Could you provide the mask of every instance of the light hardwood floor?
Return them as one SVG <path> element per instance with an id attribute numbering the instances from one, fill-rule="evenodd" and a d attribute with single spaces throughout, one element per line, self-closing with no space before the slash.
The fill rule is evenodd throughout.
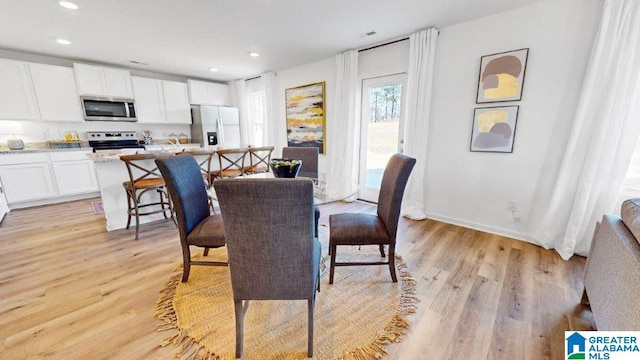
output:
<path id="1" fill-rule="evenodd" d="M 152 315 L 160 291 L 181 258 L 177 229 L 170 221 L 141 226 L 140 240 L 133 241 L 134 229 L 106 233 L 103 216 L 93 213 L 90 200 L 12 211 L 0 226 L 0 359 L 172 359 L 173 346 L 162 348 L 157 345 L 167 334 L 155 330 L 162 323 Z M 409 316 L 412 326 L 402 342 L 388 346 L 390 359 L 562 359 L 564 350 L 564 330 L 592 330 L 591 312 L 580 305 L 584 259 L 577 256 L 565 262 L 553 251 L 515 240 L 430 220 L 416 221 L 402 219 L 400 223 L 398 253 L 402 255 L 418 281 L 417 292 L 421 300 L 417 313 Z M 357 202 L 322 205 L 320 236 L 328 236 L 328 214 L 340 212 L 374 212 L 374 206 Z"/>

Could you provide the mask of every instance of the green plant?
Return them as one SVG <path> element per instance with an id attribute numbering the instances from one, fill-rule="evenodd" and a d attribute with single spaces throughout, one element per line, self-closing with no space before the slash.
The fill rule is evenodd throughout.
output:
<path id="1" fill-rule="evenodd" d="M 301 162 L 298 160 L 286 160 L 278 159 L 275 159 L 271 160 L 270 164 L 273 168 L 277 169 L 284 166 L 293 167 L 299 164 Z"/>

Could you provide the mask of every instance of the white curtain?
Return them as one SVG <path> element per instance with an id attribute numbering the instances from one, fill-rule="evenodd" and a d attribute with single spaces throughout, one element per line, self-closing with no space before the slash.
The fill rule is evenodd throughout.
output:
<path id="1" fill-rule="evenodd" d="M 406 117 L 404 133 L 404 143 L 403 152 L 412 157 L 416 158 L 416 163 L 406 188 L 402 206 L 402 214 L 407 217 L 418 220 L 426 218 L 426 194 L 425 190 L 427 174 L 427 143 L 431 109 L 434 72 L 434 63 L 438 33 L 438 29 L 428 29 L 410 35 L 410 50 L 407 91 L 405 96 L 406 106 Z"/>
<path id="2" fill-rule="evenodd" d="M 265 98 L 264 111 L 264 134 L 263 143 L 266 145 L 273 145 L 276 149 L 280 149 L 284 146 L 280 137 L 284 138 L 285 131 L 284 121 L 282 124 L 282 128 L 278 119 L 277 112 L 275 108 L 275 103 L 276 99 L 275 96 L 276 74 L 273 72 L 266 72 L 261 75 L 263 82 Z M 277 136 L 282 132 L 282 136 Z"/>
<path id="3" fill-rule="evenodd" d="M 241 144 L 251 144 L 254 142 L 252 138 L 251 124 L 249 123 L 249 119 L 246 99 L 247 95 L 245 79 L 239 79 L 241 80 L 236 80 L 230 83 L 232 91 L 234 106 L 239 109 L 240 126 L 241 136 Z"/>
<path id="4" fill-rule="evenodd" d="M 336 84 L 331 117 L 327 123 L 327 138 L 325 146 L 328 159 L 327 188 L 329 195 L 345 195 L 357 180 L 357 155 L 359 139 L 357 134 L 358 114 L 358 51 L 352 50 L 336 55 Z"/>
<path id="5" fill-rule="evenodd" d="M 568 259 L 574 254 L 587 255 L 596 221 L 600 220 L 603 214 L 612 211 L 627 170 L 632 153 L 640 132 L 640 0 L 605 0 L 600 27 L 591 56 L 568 144 L 549 206 L 539 227 L 533 235 L 534 240 L 546 248 L 554 248 L 564 259 Z"/>

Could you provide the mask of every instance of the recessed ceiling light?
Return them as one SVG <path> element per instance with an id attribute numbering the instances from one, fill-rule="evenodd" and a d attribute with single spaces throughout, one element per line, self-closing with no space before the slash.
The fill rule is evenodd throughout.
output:
<path id="1" fill-rule="evenodd" d="M 68 1 L 59 1 L 59 5 L 68 9 L 70 9 L 75 10 L 79 8 L 75 3 Z"/>
<path id="2" fill-rule="evenodd" d="M 68 40 L 64 39 L 57 39 L 56 41 L 60 44 L 66 45 L 70 45 L 72 43 Z"/>
<path id="3" fill-rule="evenodd" d="M 259 57 L 260 55 L 259 53 L 255 52 L 251 52 L 249 55 L 252 57 Z"/>
<path id="4" fill-rule="evenodd" d="M 208 69 L 212 72 L 217 72 L 220 70 L 216 68 L 210 68 Z"/>

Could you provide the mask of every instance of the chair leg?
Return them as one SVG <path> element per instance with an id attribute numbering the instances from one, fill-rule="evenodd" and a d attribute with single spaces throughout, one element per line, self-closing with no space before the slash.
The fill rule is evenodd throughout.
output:
<path id="1" fill-rule="evenodd" d="M 380 244 L 379 246 L 379 250 L 381 255 L 381 257 L 385 257 L 384 245 Z"/>
<path id="2" fill-rule="evenodd" d="M 337 245 L 332 243 L 330 243 L 329 247 L 331 256 L 330 265 L 330 271 L 329 284 L 333 284 L 335 266 Z"/>
<path id="3" fill-rule="evenodd" d="M 389 267 L 391 275 L 392 280 L 394 283 L 398 281 L 397 280 L 395 265 L 395 244 L 390 244 L 389 247 Z"/>
<path id="4" fill-rule="evenodd" d="M 127 222 L 126 229 L 129 229 L 131 222 L 132 214 L 131 216 L 132 206 L 131 200 L 132 202 L 131 196 L 128 190 L 126 190 L 127 198 L 128 209 L 127 213 L 128 217 Z"/>
<path id="5" fill-rule="evenodd" d="M 205 247 L 204 249 L 203 256 L 208 256 L 209 250 L 211 248 Z"/>
<path id="6" fill-rule="evenodd" d="M 190 250 L 188 246 L 183 246 L 182 253 L 183 251 L 183 271 L 182 282 L 187 282 L 190 272 Z"/>
<path id="7" fill-rule="evenodd" d="M 314 322 L 314 299 L 312 298 L 313 299 L 308 299 L 308 356 L 309 358 L 313 357 L 313 344 Z"/>
<path id="8" fill-rule="evenodd" d="M 234 300 L 235 319 L 236 331 L 236 358 L 241 358 L 243 353 L 243 323 L 244 317 L 250 301 L 246 300 L 244 305 L 242 300 Z"/>
<path id="9" fill-rule="evenodd" d="M 135 198 L 134 199 L 135 222 L 136 227 L 135 228 L 135 240 L 139 240 L 139 228 L 140 222 L 139 211 L 139 207 L 140 197 L 134 194 Z"/>

